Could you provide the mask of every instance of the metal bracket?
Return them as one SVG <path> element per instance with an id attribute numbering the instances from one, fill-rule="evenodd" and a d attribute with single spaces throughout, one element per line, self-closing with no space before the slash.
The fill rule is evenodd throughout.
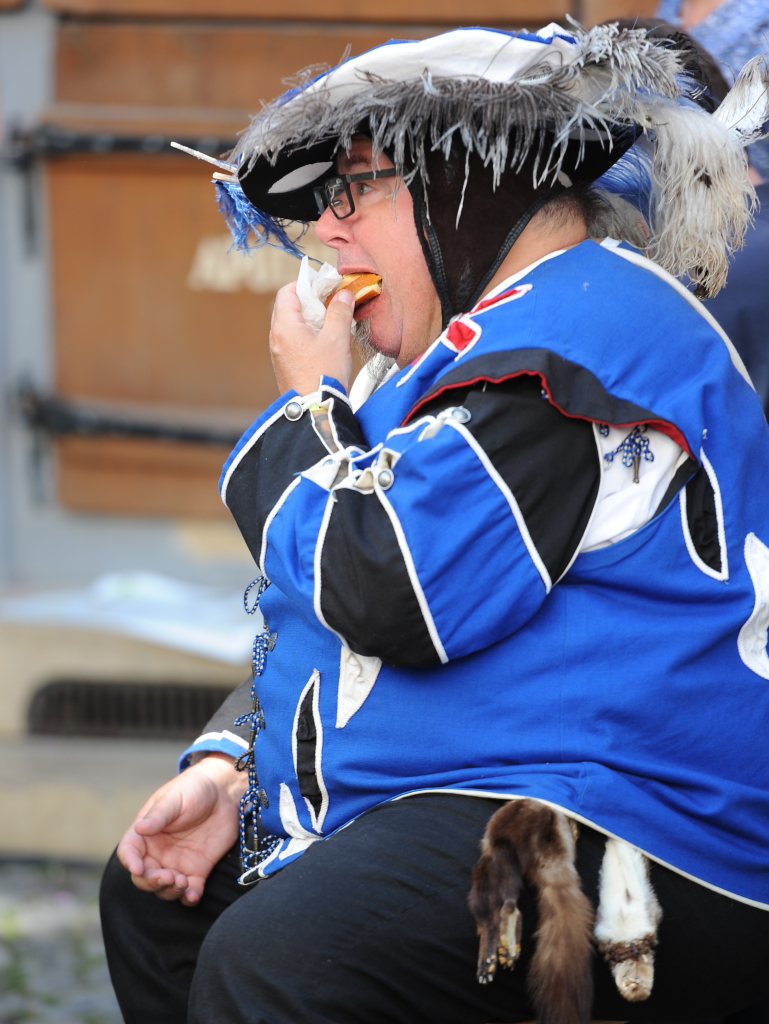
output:
<path id="1" fill-rule="evenodd" d="M 114 153 L 132 153 L 181 155 L 169 145 L 174 140 L 202 152 L 215 156 L 233 149 L 236 140 L 232 137 L 206 136 L 185 137 L 177 132 L 172 135 L 155 133 L 131 134 L 102 131 L 79 131 L 52 124 L 43 124 L 30 129 L 13 128 L 3 148 L 3 160 L 20 170 L 25 171 L 35 160 L 79 153 L 101 154 Z"/>
<path id="2" fill-rule="evenodd" d="M 79 131 L 47 123 L 30 129 L 12 128 L 2 147 L 2 160 L 23 176 L 23 225 L 24 245 L 27 255 L 34 256 L 38 250 L 38 222 L 36 212 L 36 193 L 35 169 L 40 160 L 75 154 L 96 154 L 125 153 L 179 155 L 179 151 L 171 147 L 172 136 L 158 133 L 135 134 L 101 131 Z M 218 136 L 188 137 L 174 133 L 173 139 L 202 152 L 215 156 L 233 149 L 235 138 Z"/>
<path id="3" fill-rule="evenodd" d="M 235 426 L 206 424 L 203 410 L 198 422 L 191 421 L 188 417 L 160 416 L 153 418 L 151 412 L 104 402 L 90 402 L 65 398 L 55 394 L 44 395 L 25 384 L 17 393 L 18 410 L 25 423 L 39 436 L 123 437 L 152 439 L 162 441 L 232 447 L 237 443 L 245 427 Z"/>

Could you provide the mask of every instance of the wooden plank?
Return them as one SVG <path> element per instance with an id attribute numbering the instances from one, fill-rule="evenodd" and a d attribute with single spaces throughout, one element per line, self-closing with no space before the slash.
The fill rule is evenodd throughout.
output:
<path id="1" fill-rule="evenodd" d="M 251 119 L 247 109 L 183 107 L 63 102 L 50 104 L 41 118 L 41 123 L 78 132 L 102 132 L 115 135 L 150 135 L 156 133 L 165 136 L 203 139 L 212 136 L 222 139 L 235 139 Z"/>
<path id="2" fill-rule="evenodd" d="M 273 25 L 173 24 L 88 22 L 72 21 L 62 23 L 57 34 L 56 77 L 57 103 L 113 105 L 130 105 L 174 109 L 177 113 L 189 108 L 220 113 L 227 110 L 258 111 L 261 100 L 268 101 L 285 90 L 284 79 L 313 63 L 337 64 L 349 45 L 356 54 L 384 42 L 399 32 L 394 27 Z M 427 36 L 434 30 L 422 28 L 410 35 Z M 245 126 L 248 117 L 242 117 L 239 127 Z"/>
<path id="3" fill-rule="evenodd" d="M 267 345 L 271 297 L 242 290 L 232 293 L 190 290 L 186 283 L 201 238 L 220 235 L 225 231 L 204 164 L 166 156 L 74 156 L 48 162 L 48 176 L 51 201 L 58 390 L 64 395 L 254 408 L 264 408 L 275 395 Z"/>
<path id="4" fill-rule="evenodd" d="M 216 207 L 207 171 L 195 161 L 186 162 L 170 157 L 67 157 L 47 164 L 50 199 L 58 392 L 70 396 L 262 410 L 277 395 L 267 347 L 272 295 L 254 293 L 243 286 L 229 292 L 203 287 L 193 291 L 187 283 L 201 238 L 221 236 L 226 231 Z M 215 485 L 224 452 L 182 446 L 178 456 L 168 457 L 169 446 L 156 442 L 71 439 L 59 444 L 61 499 L 74 508 L 159 514 L 210 515 L 219 513 Z"/>
<path id="5" fill-rule="evenodd" d="M 607 21 L 620 18 L 649 18 L 654 16 L 657 6 L 657 0 L 581 0 L 580 16 L 586 26 L 592 26 Z"/>
<path id="6" fill-rule="evenodd" d="M 228 453 L 225 448 L 175 444 L 141 440 L 64 437 L 57 442 L 57 470 L 59 498 L 65 506 L 79 511 L 141 515 L 223 518 L 230 515 L 218 496 L 217 482 L 222 465 Z"/>
<path id="7" fill-rule="evenodd" d="M 527 22 L 538 25 L 561 18 L 571 8 L 562 0 L 477 0 L 476 4 L 463 0 L 444 0 L 440 5 L 431 0 L 389 0 L 385 10 L 379 5 L 366 5 L 354 0 L 327 0 L 322 5 L 313 0 L 294 0 L 290 7 L 278 0 L 44 0 L 45 6 L 56 11 L 82 15 L 87 14 L 129 15 L 165 17 L 196 17 L 281 19 L 325 21 L 381 22 L 383 13 L 390 22 L 473 24 L 483 23 L 504 24 L 521 24 Z"/>

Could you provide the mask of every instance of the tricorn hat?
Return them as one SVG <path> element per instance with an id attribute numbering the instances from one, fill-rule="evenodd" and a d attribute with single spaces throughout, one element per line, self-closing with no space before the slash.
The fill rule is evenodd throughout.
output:
<path id="1" fill-rule="evenodd" d="M 694 102 L 702 86 L 687 70 L 688 55 L 667 39 L 651 39 L 646 30 L 604 25 L 586 31 L 575 24 L 568 30 L 552 24 L 534 34 L 478 28 L 459 29 L 423 40 L 394 40 L 303 80 L 259 112 L 226 162 L 228 174 L 217 174 L 220 203 L 239 246 L 275 244 L 301 254 L 300 244 L 287 233 L 287 221 L 309 222 L 319 218 L 312 190 L 334 173 L 335 155 L 363 131 L 371 138 L 375 156 L 385 152 L 413 192 L 416 227 L 447 319 L 472 306 L 533 213 L 556 196 L 587 185 L 604 197 L 621 238 L 629 203 L 645 217 L 645 252 L 673 274 L 688 274 L 702 295 L 715 294 L 725 281 L 729 253 L 741 243 L 756 197 L 747 179 L 743 146 L 761 135 L 769 114 L 769 84 L 762 58 L 751 60 L 720 107 L 711 115 Z"/>

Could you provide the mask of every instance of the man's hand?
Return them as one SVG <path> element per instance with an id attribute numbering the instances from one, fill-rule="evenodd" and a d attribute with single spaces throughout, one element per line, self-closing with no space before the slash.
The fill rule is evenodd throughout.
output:
<path id="1" fill-rule="evenodd" d="M 270 344 L 273 366 L 280 393 L 294 388 L 301 396 L 317 391 L 320 375 L 333 376 L 348 390 L 352 373 L 352 359 L 350 345 L 354 298 L 348 290 L 340 291 L 330 302 L 322 330 L 317 332 L 306 324 L 301 314 L 301 306 L 296 294 L 296 286 L 293 282 L 280 289 L 277 294 L 271 321 Z"/>
<path id="2" fill-rule="evenodd" d="M 213 753 L 157 790 L 142 808 L 117 847 L 118 858 L 131 874 L 137 888 L 156 893 L 162 899 L 172 900 L 180 898 L 185 905 L 192 906 L 200 901 L 208 875 L 213 867 L 232 846 L 238 834 L 238 803 L 247 783 L 246 774 L 235 772 L 233 758 Z"/>

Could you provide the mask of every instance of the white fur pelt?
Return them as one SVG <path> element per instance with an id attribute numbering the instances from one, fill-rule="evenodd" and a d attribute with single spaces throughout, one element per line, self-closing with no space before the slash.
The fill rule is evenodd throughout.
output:
<path id="1" fill-rule="evenodd" d="M 611 838 L 607 840 L 600 876 L 600 896 L 594 931 L 594 935 L 599 948 L 611 968 L 619 993 L 630 1002 L 645 1000 L 651 993 L 654 974 L 654 952 L 657 942 L 657 929 L 662 913 L 649 879 L 649 866 L 646 858 L 637 848 L 622 840 Z"/>

